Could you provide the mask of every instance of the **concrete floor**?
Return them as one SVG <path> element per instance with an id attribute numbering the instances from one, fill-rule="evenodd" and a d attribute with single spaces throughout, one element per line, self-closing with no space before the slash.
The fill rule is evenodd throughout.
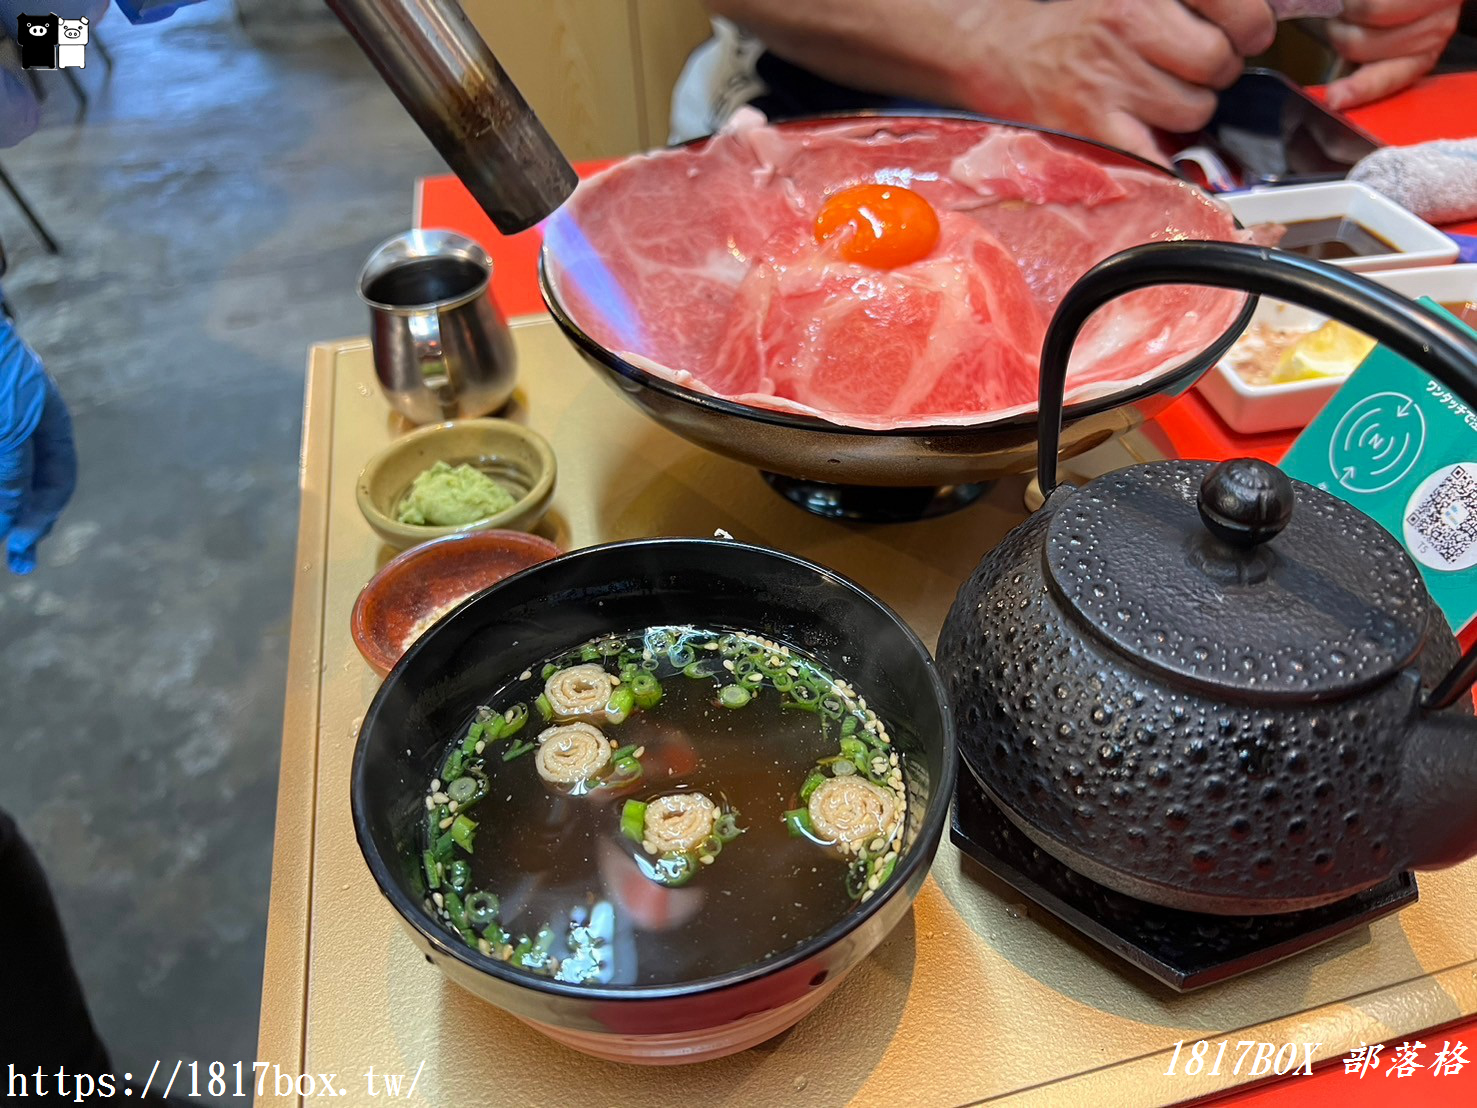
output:
<path id="1" fill-rule="evenodd" d="M 85 124 L 70 123 L 71 96 L 57 74 L 48 74 L 47 128 L 0 158 L 64 243 L 60 258 L 44 254 L 15 210 L 0 196 L 0 231 L 12 264 L 5 285 L 25 335 L 56 376 L 74 414 L 81 464 L 80 489 L 28 580 L 0 576 L 0 805 L 14 814 L 48 867 L 95 1017 L 120 1069 L 146 1072 L 155 1058 L 247 1063 L 255 1056 L 297 510 L 296 469 L 305 349 L 312 341 L 362 333 L 366 322 L 352 288 L 357 268 L 375 242 L 409 225 L 412 179 L 442 165 L 343 33 L 318 20 L 242 29 L 229 5 L 216 1 L 151 27 L 134 28 L 114 14 L 99 29 L 118 62 L 111 79 L 94 56 L 80 76 L 95 96 Z"/>

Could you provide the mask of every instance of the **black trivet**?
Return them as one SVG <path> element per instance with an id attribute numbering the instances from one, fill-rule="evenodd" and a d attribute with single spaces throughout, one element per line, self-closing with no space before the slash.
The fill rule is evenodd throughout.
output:
<path id="1" fill-rule="evenodd" d="M 969 770 L 961 765 L 952 820 L 952 840 L 959 849 L 1016 890 L 1092 940 L 1178 991 L 1194 990 L 1257 969 L 1320 944 L 1415 902 L 1418 895 L 1414 875 L 1404 873 L 1370 890 L 1323 907 L 1279 915 L 1221 916 L 1164 908 L 1112 891 L 1076 873 L 1028 840 L 982 791 Z"/>

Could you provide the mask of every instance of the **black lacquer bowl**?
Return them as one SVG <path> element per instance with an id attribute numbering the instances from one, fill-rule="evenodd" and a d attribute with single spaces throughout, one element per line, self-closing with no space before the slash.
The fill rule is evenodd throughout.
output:
<path id="1" fill-rule="evenodd" d="M 1027 472 L 1036 464 L 1036 409 L 976 425 L 873 430 L 841 426 L 819 418 L 749 406 L 689 389 L 637 366 L 594 340 L 561 300 L 550 272 L 558 263 L 546 245 L 540 257 L 540 289 L 552 317 L 586 362 L 626 399 L 653 420 L 698 446 L 759 468 L 778 492 L 807 510 L 826 516 L 883 522 L 921 518 L 964 507 L 982 493 L 990 481 Z M 1060 456 L 1073 457 L 1156 416 L 1217 362 L 1247 326 L 1257 298 L 1249 295 L 1241 312 L 1217 339 L 1196 355 L 1142 383 L 1065 407 Z M 960 119 L 1002 124 L 1053 136 L 1058 145 L 1110 165 L 1126 165 L 1171 175 L 1165 168 L 1112 147 L 1047 129 L 965 113 L 914 112 L 802 118 L 788 124 L 885 116 Z M 707 139 L 685 144 L 695 149 Z"/>
<path id="2" fill-rule="evenodd" d="M 956 774 L 955 733 L 945 691 L 926 648 L 901 619 L 860 587 L 817 565 L 769 549 L 712 540 L 663 539 L 593 547 L 531 568 L 473 597 L 419 640 L 392 670 L 364 718 L 352 766 L 351 805 L 356 836 L 375 881 L 429 961 L 460 986 L 576 1049 L 612 1060 L 651 1063 L 699 1061 L 742 1050 L 787 1029 L 815 1007 L 903 918 L 922 884 L 946 822 Z M 573 986 L 524 974 L 466 947 L 427 911 L 420 860 L 424 790 L 451 738 L 482 699 L 535 662 L 595 636 L 663 623 L 744 629 L 802 648 L 851 681 L 882 717 L 905 760 L 909 808 L 904 853 L 890 881 L 870 900 L 790 951 L 727 975 L 668 986 Z"/>

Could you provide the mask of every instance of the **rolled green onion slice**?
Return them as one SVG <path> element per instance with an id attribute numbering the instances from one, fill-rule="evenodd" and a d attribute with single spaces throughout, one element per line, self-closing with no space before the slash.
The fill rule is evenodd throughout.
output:
<path id="1" fill-rule="evenodd" d="M 628 685 L 621 685 L 613 689 L 609 697 L 605 710 L 606 719 L 613 724 L 619 724 L 625 721 L 636 706 L 636 696 Z"/>
<path id="2" fill-rule="evenodd" d="M 735 709 L 741 708 L 748 704 L 752 698 L 751 690 L 740 685 L 727 685 L 719 691 L 719 700 L 721 705 L 726 708 Z"/>
<path id="3" fill-rule="evenodd" d="M 638 844 L 643 841 L 645 833 L 645 819 L 647 803 L 635 800 L 627 800 L 623 806 L 621 818 L 621 830 L 624 835 Z"/>
<path id="4" fill-rule="evenodd" d="M 814 833 L 808 808 L 801 808 L 783 812 L 783 820 L 789 834 L 793 837 L 811 837 Z"/>
<path id="5" fill-rule="evenodd" d="M 714 834 L 724 843 L 732 842 L 742 834 L 743 829 L 738 826 L 738 812 L 728 811 L 720 814 L 714 826 Z"/>
<path id="6" fill-rule="evenodd" d="M 510 738 L 524 727 L 529 717 L 528 707 L 520 702 L 511 708 L 503 716 L 503 723 L 498 738 Z"/>
<path id="7" fill-rule="evenodd" d="M 467 922 L 474 930 L 481 930 L 497 919 L 500 906 L 499 898 L 493 893 L 479 890 L 468 894 L 464 901 L 464 910 Z"/>
<path id="8" fill-rule="evenodd" d="M 655 707 L 661 700 L 663 693 L 662 687 L 655 677 L 648 673 L 643 672 L 637 675 L 630 681 L 629 686 L 631 692 L 634 697 L 636 705 L 643 709 L 649 709 Z"/>
<path id="9" fill-rule="evenodd" d="M 479 790 L 479 784 L 476 779 L 469 776 L 461 776 L 450 782 L 446 787 L 446 792 L 450 799 L 459 805 L 463 805 L 472 800 Z"/>
<path id="10" fill-rule="evenodd" d="M 807 777 L 800 790 L 800 798 L 803 803 L 808 802 L 812 793 L 827 780 L 826 775 L 818 771 L 814 771 Z"/>

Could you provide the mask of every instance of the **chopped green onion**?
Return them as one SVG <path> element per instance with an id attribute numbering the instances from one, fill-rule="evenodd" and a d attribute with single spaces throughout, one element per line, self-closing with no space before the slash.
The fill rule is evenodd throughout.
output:
<path id="1" fill-rule="evenodd" d="M 854 759 L 859 756 L 867 755 L 867 749 L 865 743 L 855 738 L 848 737 L 842 739 L 840 745 L 841 754 L 848 759 Z"/>
<path id="2" fill-rule="evenodd" d="M 546 694 L 540 693 L 535 701 L 535 707 L 544 721 L 548 722 L 552 720 L 553 714 L 552 706 Z"/>
<path id="3" fill-rule="evenodd" d="M 493 893 L 480 890 L 467 895 L 464 902 L 464 909 L 467 922 L 473 929 L 480 930 L 497 919 L 500 906 L 499 898 Z"/>
<path id="4" fill-rule="evenodd" d="M 845 705 L 841 698 L 834 693 L 826 693 L 820 699 L 820 710 L 828 719 L 839 720 L 845 713 Z"/>
<path id="5" fill-rule="evenodd" d="M 473 853 L 473 844 L 477 823 L 464 815 L 459 814 L 455 818 L 448 832 L 456 844 L 460 846 L 468 853 Z"/>
<path id="6" fill-rule="evenodd" d="M 857 731 L 859 724 L 858 717 L 849 713 L 842 721 L 841 733 L 843 737 L 850 737 Z"/>
<path id="7" fill-rule="evenodd" d="M 547 681 L 549 677 L 558 671 L 559 667 L 553 663 L 548 663 L 543 666 L 541 673 L 542 680 Z"/>
<path id="8" fill-rule="evenodd" d="M 701 841 L 695 851 L 699 858 L 704 856 L 715 857 L 720 854 L 725 841 L 714 832 L 710 834 Z"/>
<path id="9" fill-rule="evenodd" d="M 695 874 L 698 867 L 688 854 L 668 854 L 660 857 L 653 863 L 649 863 L 651 878 L 668 887 L 679 887 L 688 883 Z"/>
<path id="10" fill-rule="evenodd" d="M 459 893 L 464 889 L 470 878 L 470 868 L 465 861 L 458 859 L 451 862 L 445 867 L 447 883 Z"/>
<path id="11" fill-rule="evenodd" d="M 655 677 L 648 673 L 643 672 L 632 679 L 630 683 L 630 690 L 634 697 L 636 705 L 643 709 L 650 709 L 656 706 L 661 700 L 663 693 L 662 687 Z"/>
<path id="12" fill-rule="evenodd" d="M 464 905 L 459 895 L 453 891 L 448 891 L 442 895 L 444 906 L 453 925 L 458 931 L 467 931 L 467 920 Z"/>
<path id="13" fill-rule="evenodd" d="M 628 744 L 613 751 L 611 756 L 613 761 L 618 761 L 625 758 L 632 757 L 639 748 L 638 744 Z"/>
<path id="14" fill-rule="evenodd" d="M 451 858 L 455 844 L 455 840 L 449 831 L 438 836 L 433 840 L 432 850 L 436 857 L 443 862 Z"/>
<path id="15" fill-rule="evenodd" d="M 614 762 L 612 773 L 618 784 L 627 784 L 643 775 L 643 768 L 639 760 L 633 757 L 625 757 Z"/>
<path id="16" fill-rule="evenodd" d="M 768 654 L 768 648 L 752 640 L 744 640 L 741 644 L 742 653 L 749 659 L 757 659 Z"/>
<path id="17" fill-rule="evenodd" d="M 438 890 L 441 884 L 440 865 L 432 850 L 426 850 L 423 854 L 423 865 L 427 880 L 429 890 Z"/>
<path id="18" fill-rule="evenodd" d="M 740 685 L 729 685 L 722 688 L 719 693 L 719 702 L 724 707 L 732 709 L 742 708 L 749 703 L 752 698 L 752 694 L 750 690 Z"/>
<path id="19" fill-rule="evenodd" d="M 635 665 L 627 667 L 621 667 L 618 674 L 620 682 L 628 684 L 635 680 L 637 676 L 646 672 Z"/>
<path id="20" fill-rule="evenodd" d="M 684 668 L 696 660 L 696 656 L 692 647 L 683 641 L 671 648 L 668 654 L 669 660 L 674 667 Z"/>
<path id="21" fill-rule="evenodd" d="M 737 635 L 729 633 L 719 637 L 718 644 L 720 653 L 726 656 L 733 654 L 739 647 L 740 641 Z"/>
<path id="22" fill-rule="evenodd" d="M 655 657 L 643 658 L 640 664 L 640 668 L 644 671 L 654 673 L 659 669 L 661 664 L 659 659 Z"/>
<path id="23" fill-rule="evenodd" d="M 751 674 L 758 674 L 759 670 L 758 663 L 749 657 L 742 657 L 735 661 L 732 672 L 740 678 L 745 677 Z"/>
<path id="24" fill-rule="evenodd" d="M 450 782 L 446 787 L 447 795 L 460 806 L 472 800 L 479 790 L 479 784 L 476 779 L 469 776 L 461 776 Z"/>
<path id="25" fill-rule="evenodd" d="M 636 706 L 636 696 L 629 686 L 622 685 L 613 689 L 605 708 L 605 717 L 611 724 L 619 724 L 624 722 Z"/>
<path id="26" fill-rule="evenodd" d="M 787 708 L 792 707 L 809 711 L 816 711 L 818 707 L 820 696 L 814 689 L 800 680 L 796 680 L 793 686 L 789 691 L 790 700 L 783 706 Z"/>
<path id="27" fill-rule="evenodd" d="M 814 833 L 808 808 L 801 808 L 783 812 L 783 820 L 789 834 L 793 837 L 811 837 Z"/>
<path id="28" fill-rule="evenodd" d="M 714 833 L 724 843 L 732 842 L 742 834 L 743 829 L 738 826 L 738 812 L 729 811 L 721 814 L 715 822 Z"/>
<path id="29" fill-rule="evenodd" d="M 848 866 L 846 881 L 846 886 L 848 893 L 852 899 L 859 899 L 867 887 L 869 865 L 867 859 L 860 858 Z"/>
<path id="30" fill-rule="evenodd" d="M 704 660 L 697 660 L 685 666 L 682 672 L 686 677 L 694 679 L 702 679 L 712 677 L 715 671 L 715 666 Z"/>
<path id="31" fill-rule="evenodd" d="M 606 658 L 617 657 L 625 651 L 625 641 L 615 637 L 610 637 L 600 641 L 596 647 L 600 654 Z"/>
<path id="32" fill-rule="evenodd" d="M 592 662 L 601 660 L 602 654 L 599 648 L 592 644 L 584 647 L 580 653 L 580 659 L 582 663 Z"/>
<path id="33" fill-rule="evenodd" d="M 627 669 L 633 669 L 638 668 L 644 656 L 642 652 L 633 650 L 626 650 L 621 653 L 618 660 L 618 666 L 623 671 Z"/>
<path id="34" fill-rule="evenodd" d="M 623 807 L 621 817 L 621 830 L 624 835 L 639 844 L 644 840 L 644 829 L 647 804 L 633 799 L 626 801 Z"/>
<path id="35" fill-rule="evenodd" d="M 879 868 L 875 875 L 877 877 L 879 887 L 889 879 L 895 868 L 897 860 L 895 857 L 883 866 Z"/>
<path id="36" fill-rule="evenodd" d="M 826 777 L 823 773 L 816 771 L 808 776 L 803 784 L 799 794 L 802 803 L 809 801 L 811 795 L 819 786 L 825 782 Z"/>
<path id="37" fill-rule="evenodd" d="M 529 713 L 526 705 L 519 703 L 510 708 L 502 717 L 503 723 L 498 735 L 499 739 L 510 738 L 524 727 L 528 719 Z"/>
<path id="38" fill-rule="evenodd" d="M 452 755 L 448 758 L 442 773 L 442 780 L 453 781 L 462 775 L 466 760 L 466 757 L 459 748 L 453 751 Z"/>
<path id="39" fill-rule="evenodd" d="M 773 675 L 770 679 L 772 686 L 778 691 L 782 693 L 790 692 L 794 686 L 794 679 L 786 672 L 781 672 Z"/>
<path id="40" fill-rule="evenodd" d="M 503 762 L 510 762 L 534 749 L 537 744 L 525 741 L 517 741 L 503 753 L 502 758 Z"/>

